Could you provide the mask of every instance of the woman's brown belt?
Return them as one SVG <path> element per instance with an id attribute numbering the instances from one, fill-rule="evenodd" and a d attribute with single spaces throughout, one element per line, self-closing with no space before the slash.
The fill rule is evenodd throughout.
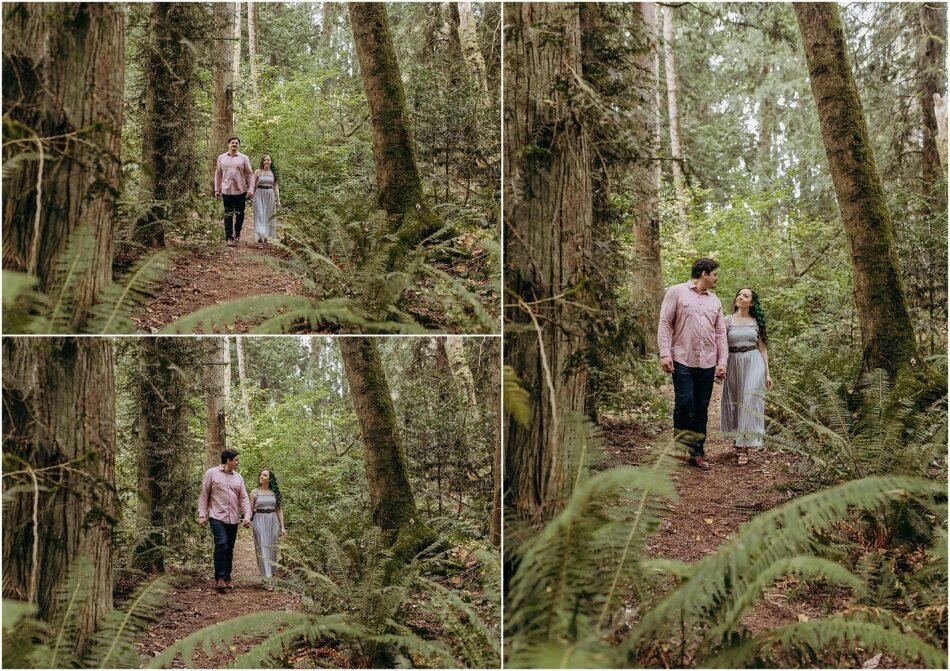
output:
<path id="1" fill-rule="evenodd" d="M 730 353 L 746 352 L 758 349 L 757 345 L 751 345 L 753 346 L 731 347 L 728 348 Z"/>

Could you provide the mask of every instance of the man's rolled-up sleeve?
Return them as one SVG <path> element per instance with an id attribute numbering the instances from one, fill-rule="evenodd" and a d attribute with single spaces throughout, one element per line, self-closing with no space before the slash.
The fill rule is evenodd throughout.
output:
<path id="1" fill-rule="evenodd" d="M 671 348 L 673 327 L 673 323 L 676 313 L 676 305 L 675 288 L 672 287 L 667 290 L 662 303 L 659 318 L 657 339 L 659 356 L 663 358 L 671 356 Z"/>

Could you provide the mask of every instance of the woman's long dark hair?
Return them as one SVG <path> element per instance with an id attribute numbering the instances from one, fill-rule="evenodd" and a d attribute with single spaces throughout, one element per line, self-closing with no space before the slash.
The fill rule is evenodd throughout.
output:
<path id="1" fill-rule="evenodd" d="M 259 164 L 259 169 L 263 171 L 264 158 L 271 158 L 271 166 L 270 170 L 273 174 L 275 184 L 279 181 L 275 163 L 271 155 L 266 153 L 262 155 Z"/>
<path id="2" fill-rule="evenodd" d="M 755 320 L 758 326 L 758 331 L 763 343 L 768 344 L 766 324 L 763 311 L 757 293 L 749 287 L 743 287 L 738 290 L 733 302 L 732 309 L 732 314 L 738 310 L 736 300 L 743 289 L 748 289 L 752 296 L 752 302 L 749 309 L 750 314 Z"/>
<path id="3" fill-rule="evenodd" d="M 269 471 L 269 487 L 274 493 L 276 500 L 276 507 L 281 508 L 282 496 L 274 471 L 268 468 L 269 469 L 262 469 L 258 476 L 265 470 Z"/>

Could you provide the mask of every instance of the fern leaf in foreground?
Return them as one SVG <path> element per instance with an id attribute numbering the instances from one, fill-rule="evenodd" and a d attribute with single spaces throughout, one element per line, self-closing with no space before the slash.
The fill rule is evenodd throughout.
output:
<path id="1" fill-rule="evenodd" d="M 86 659 L 97 668 L 131 668 L 140 666 L 139 653 L 132 642 L 150 623 L 164 601 L 168 590 L 168 583 L 160 577 L 152 580 L 139 587 L 122 607 L 109 613 L 100 626 L 94 638 L 92 650 Z"/>
<path id="2" fill-rule="evenodd" d="M 814 659 L 819 654 L 827 654 L 829 650 L 862 648 L 868 652 L 887 651 L 902 660 L 913 660 L 922 662 L 928 668 L 947 668 L 948 658 L 946 652 L 938 649 L 911 635 L 873 623 L 858 621 L 840 616 L 836 617 L 794 623 L 765 633 L 734 647 L 729 648 L 702 664 L 708 668 L 747 668 L 763 655 L 773 654 L 773 648 L 777 648 L 782 655 L 790 655 L 805 659 Z"/>

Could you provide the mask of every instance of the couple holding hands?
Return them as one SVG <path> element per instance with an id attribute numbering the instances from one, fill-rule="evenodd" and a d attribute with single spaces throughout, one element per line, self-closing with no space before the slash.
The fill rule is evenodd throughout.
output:
<path id="1" fill-rule="evenodd" d="M 671 375 L 675 392 L 674 433 L 677 442 L 688 448 L 691 464 L 705 471 L 710 468 L 704 449 L 707 430 L 708 407 L 715 379 L 724 381 L 720 412 L 722 433 L 732 439 L 739 465 L 748 464 L 749 448 L 762 446 L 765 433 L 764 393 L 774 385 L 769 372 L 768 337 L 764 315 L 757 294 L 750 287 L 740 288 L 732 303 L 730 316 L 724 317 L 721 303 L 712 290 L 717 285 L 719 264 L 711 258 L 700 258 L 693 264 L 690 281 L 672 286 L 667 290 L 660 312 L 658 332 L 658 348 L 663 370 Z"/>
<path id="2" fill-rule="evenodd" d="M 228 139 L 228 151 L 218 156 L 214 178 L 214 196 L 223 200 L 224 208 L 224 225 L 226 244 L 232 247 L 237 245 L 240 239 L 245 213 L 246 200 L 253 200 L 253 222 L 257 246 L 266 246 L 268 238 L 274 238 L 276 231 L 275 213 L 280 204 L 278 178 L 271 156 L 264 153 L 256 171 L 252 171 L 249 158 L 238 150 L 241 142 L 237 136 Z"/>

